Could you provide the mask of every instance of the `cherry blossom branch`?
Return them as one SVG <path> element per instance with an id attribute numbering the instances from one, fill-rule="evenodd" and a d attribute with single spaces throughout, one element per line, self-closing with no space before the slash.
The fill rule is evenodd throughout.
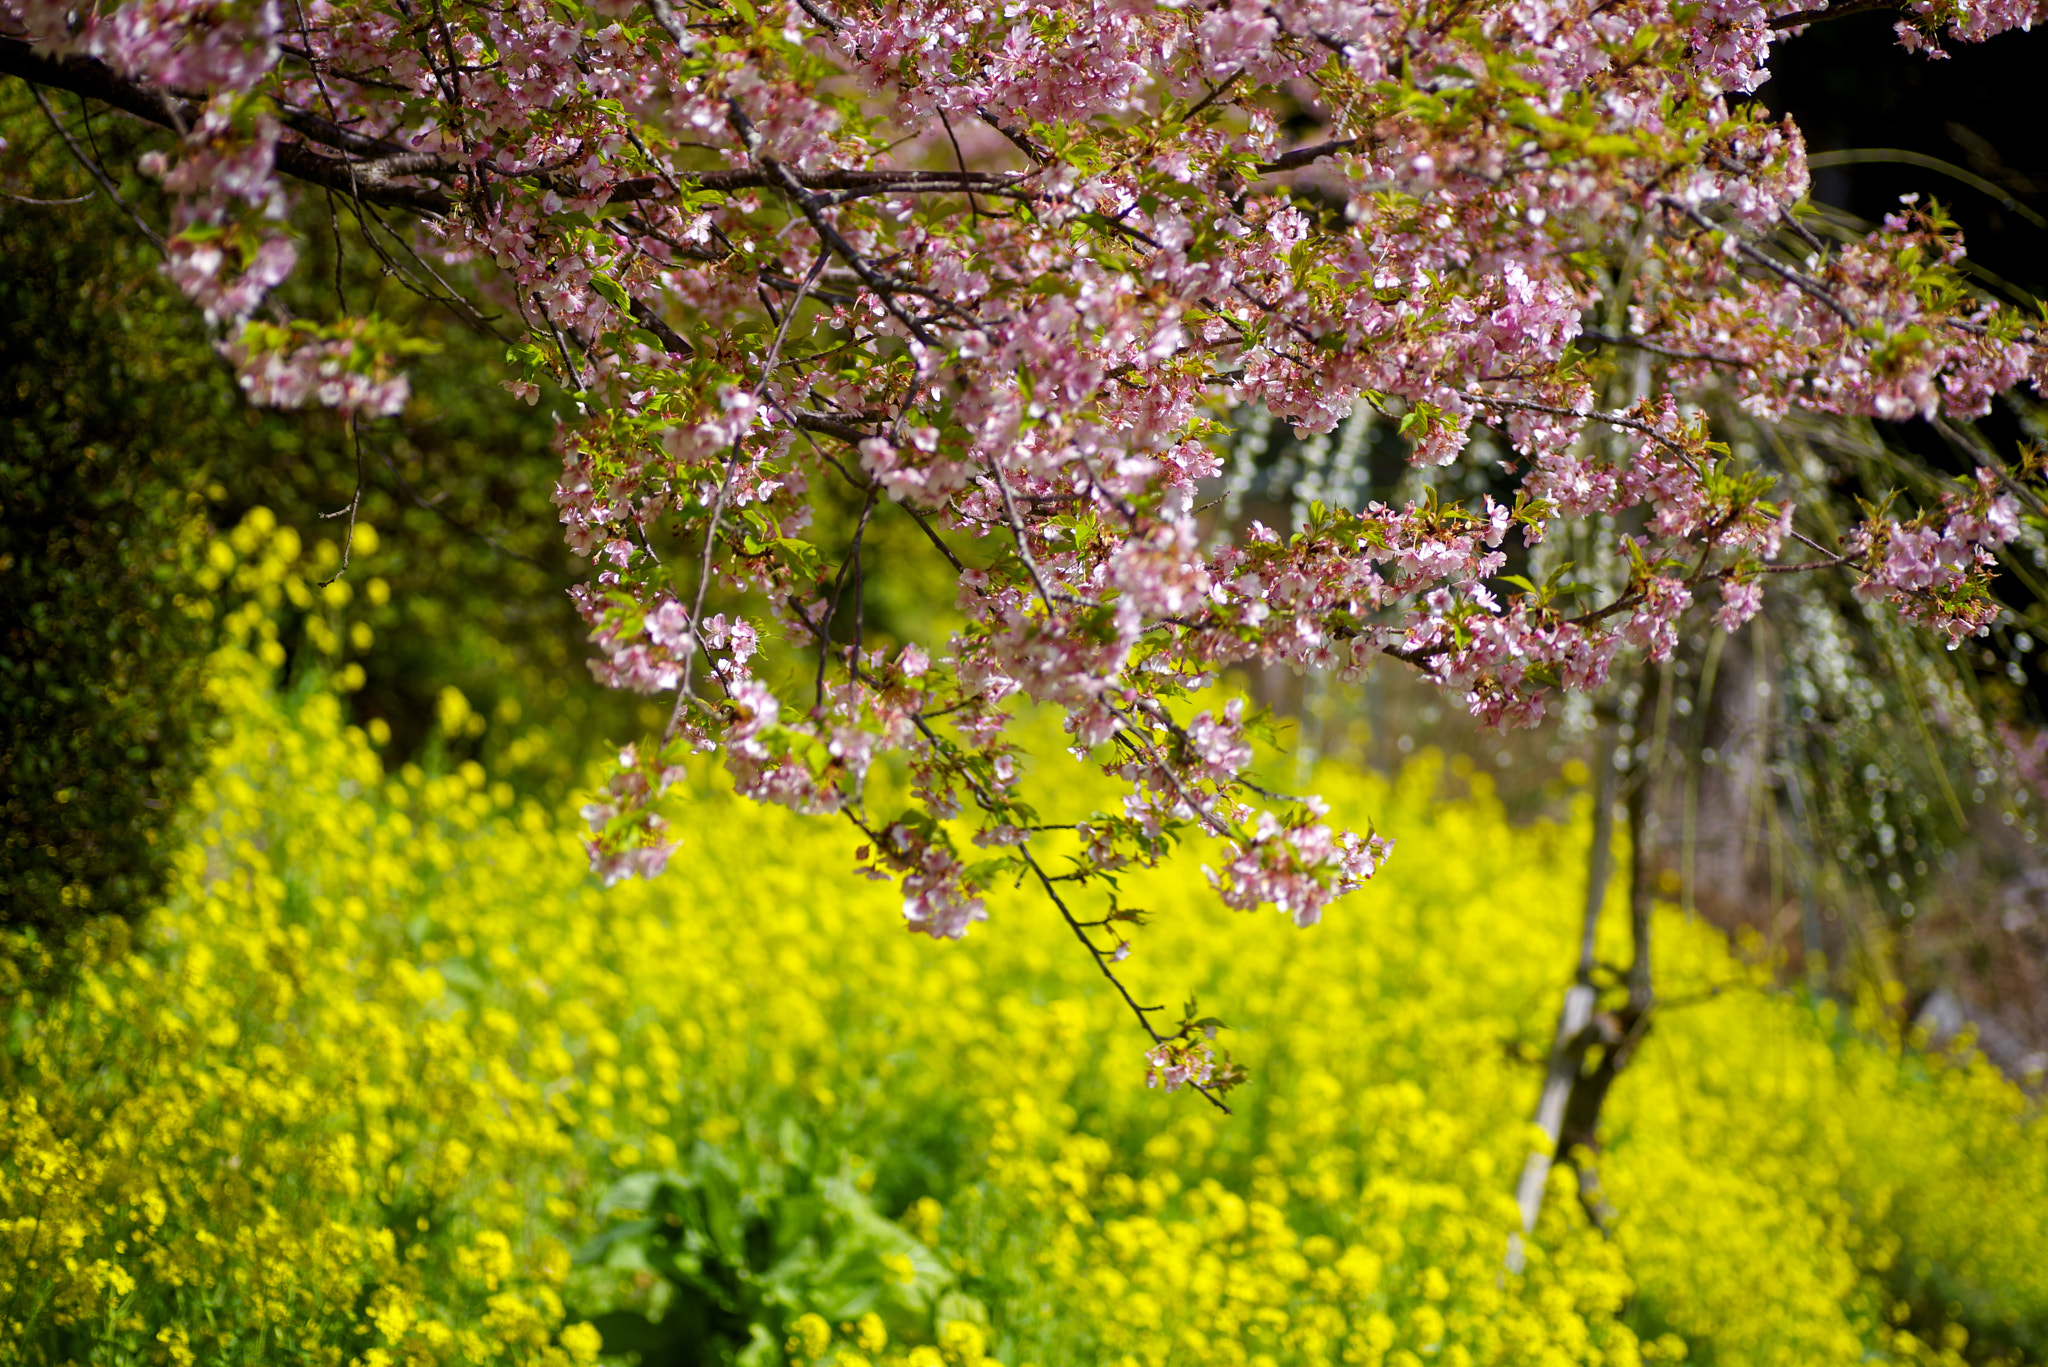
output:
<path id="1" fill-rule="evenodd" d="M 470 175 L 470 166 L 441 154 L 418 152 L 358 133 L 307 111 L 283 109 L 280 122 L 306 140 L 276 144 L 277 169 L 294 178 L 379 205 L 440 219 L 455 211 L 456 200 L 443 190 L 398 183 L 409 176 L 445 179 Z M 625 179 L 611 188 L 607 200 L 617 204 L 649 201 L 687 189 L 739 192 L 747 189 L 784 187 L 790 179 L 807 189 L 826 190 L 848 198 L 880 194 L 1011 191 L 1029 176 L 1020 173 L 908 170 L 844 171 L 798 174 L 780 168 L 700 172 Z M 99 62 L 71 57 L 45 57 L 26 41 L 0 36 L 0 74 L 18 77 L 28 83 L 71 91 L 113 106 L 147 122 L 182 134 L 199 118 L 195 107 L 173 94 L 118 77 Z M 575 187 L 550 172 L 536 170 L 498 174 L 575 192 Z M 313 145 L 331 147 L 346 155 L 324 156 L 311 150 Z M 819 207 L 847 199 L 826 198 Z"/>
<path id="2" fill-rule="evenodd" d="M 813 0 L 795 0 L 803 11 L 828 32 L 835 35 L 841 32 L 841 23 L 827 15 Z"/>
<path id="3" fill-rule="evenodd" d="M 1039 566 L 1028 545 L 1027 534 L 1008 483 L 996 460 L 992 457 L 984 464 L 1000 494 L 1007 521 L 1019 557 L 1026 569 L 1050 618 L 1058 616 L 1053 595 Z"/>
<path id="4" fill-rule="evenodd" d="M 796 409 L 786 409 L 778 407 L 799 430 L 833 436 L 854 445 L 878 434 L 843 423 L 829 416 Z M 907 501 L 898 504 L 957 574 L 965 574 L 968 568 L 938 534 L 922 511 Z M 873 484 L 855 479 L 840 463 L 814 445 L 813 449 L 853 487 L 865 493 Z"/>
<path id="5" fill-rule="evenodd" d="M 870 194 L 993 193 L 1012 191 L 1029 180 L 1032 173 L 1010 173 L 905 169 L 796 171 L 786 167 L 779 173 L 763 167 L 755 168 L 673 173 L 662 176 L 631 177 L 615 184 L 607 197 L 611 203 L 652 203 L 691 190 L 725 192 L 784 187 L 786 175 L 807 190 L 827 192 L 818 199 L 824 208 Z"/>
<path id="6" fill-rule="evenodd" d="M 1579 337 L 1599 344 L 1625 347 L 1676 360 L 1708 362 L 1721 365 L 1740 366 L 1745 363 L 1737 359 L 1707 353 L 1683 351 L 1665 347 L 1646 338 L 1623 334 L 1616 334 L 1590 329 L 1581 329 Z"/>
<path id="7" fill-rule="evenodd" d="M 924 812 L 883 832 L 913 930 L 955 939 L 985 913 L 974 876 L 936 829 L 973 795 L 990 841 L 1013 843 L 1024 819 L 1006 697 L 1052 703 L 1128 785 L 1126 814 L 1099 821 L 1069 882 L 1162 855 L 1162 824 L 1226 836 L 1232 856 L 1216 887 L 1230 906 L 1272 905 L 1303 925 L 1373 874 L 1385 844 L 1322 825 L 1316 803 L 1256 813 L 1240 710 L 1173 721 L 1174 683 L 1256 661 L 1341 669 L 1379 650 L 1425 670 L 1489 724 L 1536 724 L 1551 691 L 1597 688 L 1623 651 L 1668 652 L 1695 590 L 1719 582 L 1724 627 L 1758 610 L 1763 575 L 1846 568 L 1861 591 L 1959 640 L 1990 622 L 1992 550 L 2018 535 L 2020 499 L 1991 474 L 1913 518 L 1876 514 L 1830 550 L 1762 502 L 1767 473 L 1678 406 L 1705 365 L 1747 410 L 1967 418 L 2044 371 L 2040 330 L 1962 287 L 1959 241 L 1936 215 L 1908 213 L 1827 249 L 1798 219 L 1797 133 L 1732 97 L 1766 75 L 1757 19 L 1625 0 L 1467 0 L 1415 13 L 1275 1 L 1238 10 L 1047 0 L 1032 60 L 998 56 L 986 25 L 921 22 L 946 6 L 794 4 L 829 40 L 752 44 L 744 7 L 651 0 L 639 24 L 566 11 L 334 0 L 279 51 L 272 9 L 218 5 L 197 25 L 141 0 L 74 9 L 0 0 L 0 74 L 98 99 L 177 135 L 147 160 L 170 202 L 169 273 L 234 341 L 243 382 L 265 401 L 394 412 L 405 339 L 380 320 L 251 322 L 296 255 L 275 209 L 301 180 L 349 203 L 368 245 L 410 290 L 466 306 L 422 252 L 500 272 L 525 326 L 509 343 L 528 374 L 506 386 L 530 401 L 556 365 L 584 402 L 563 425 L 559 504 L 571 549 L 605 567 L 576 593 L 609 683 L 676 699 L 659 753 L 630 750 L 593 811 L 593 862 L 608 877 L 655 872 L 667 857 L 671 740 L 723 752 L 740 794 L 809 811 L 848 809 L 874 756 L 906 754 Z M 1398 394 L 1417 464 L 1455 462 L 1475 418 L 1504 428 L 1517 450 L 1515 502 L 1316 512 L 1313 536 L 1198 526 L 1215 400 L 1249 401 L 1306 434 Z M 865 539 L 884 497 L 902 507 L 961 580 L 962 629 L 866 660 L 864 582 L 890 569 Z M 1531 543 L 1558 524 L 1606 541 L 1628 508 L 1630 578 L 1610 602 L 1566 618 L 1542 589 L 1496 597 L 1513 526 Z M 1593 411 L 1572 357 L 1603 344 L 1669 360 L 1627 411 Z M 786 710 L 755 659 L 767 623 L 820 652 L 812 707 Z M 1147 1056 L 1160 1079 L 1234 1085 L 1185 1023 Z M 816 542 L 827 469 L 860 494 L 861 514 L 844 548 Z M 1927 27 L 1977 37 L 2021 22 L 2015 7 L 1966 0 Z M 699 561 L 694 592 L 646 536 L 658 499 Z M 1344 136 L 1287 151 L 1271 111 L 1286 99 Z M 1640 307 L 1649 336 L 1586 329 L 1603 289 Z M 1280 178 L 1336 165 L 1343 212 Z M 773 338 L 757 378 L 716 358 L 750 354 L 764 309 Z M 1016 547 L 972 567 L 946 543 L 952 533 Z M 968 107 L 1023 156 L 957 134 Z M 1925 323 L 1932 340 L 1854 328 L 1857 317 Z M 732 705 L 690 702 L 699 655 Z M 1140 97 L 1113 53 L 1157 55 Z M 1628 457 L 1601 456 L 1593 423 L 1630 435 Z M 1584 263 L 1613 246 L 1627 255 L 1607 286 Z M 1574 136 L 1529 141 L 1531 107 Z M 1819 554 L 1774 566 L 1787 534 Z M 906 146 L 951 168 L 889 166 Z M 714 578 L 734 606 L 706 622 Z M 427 229 L 417 251 L 386 212 Z M 791 241 L 817 258 L 791 279 Z"/>
<path id="8" fill-rule="evenodd" d="M 1148 1016 L 1165 1010 L 1163 1006 L 1141 1006 L 1109 965 L 1107 954 L 1094 944 L 1059 894 L 1053 879 L 1047 876 L 1025 844 L 1018 847 L 1019 854 L 1035 876 L 1075 935 L 1088 951 L 1100 971 L 1130 1009 L 1155 1045 L 1166 1043 L 1171 1037 L 1161 1034 L 1152 1024 Z M 1189 1079 L 1187 1084 L 1203 1095 L 1212 1105 L 1225 1114 L 1233 1114 L 1232 1109 L 1205 1084 Z"/>
<path id="9" fill-rule="evenodd" d="M 1937 416 L 1931 419 L 1931 424 L 1950 445 L 1967 456 L 1975 465 L 1992 472 L 2006 489 L 2026 503 L 2037 516 L 2048 518 L 2048 506 L 2037 492 L 2020 481 L 2002 460 L 1944 417 Z"/>
<path id="10" fill-rule="evenodd" d="M 1244 68 L 1240 67 L 1234 70 L 1221 81 L 1213 84 L 1205 96 L 1180 116 L 1183 123 L 1192 121 L 1195 116 L 1217 102 L 1245 73 Z"/>
<path id="11" fill-rule="evenodd" d="M 692 648 L 684 659 L 677 696 L 663 739 L 673 739 L 691 695 L 691 674 L 696 655 L 705 649 L 700 630 L 703 606 L 714 569 L 713 551 L 722 513 L 730 492 L 732 479 L 740 458 L 745 428 L 734 434 L 720 486 L 708 515 L 695 596 L 687 624 Z M 769 382 L 790 328 L 802 303 L 804 290 L 799 291 L 781 321 L 749 403 L 745 421 L 751 424 L 752 408 Z M 814 283 L 828 256 L 822 248 L 804 282 L 804 289 Z"/>
<path id="12" fill-rule="evenodd" d="M 1684 216 L 1704 230 L 1724 234 L 1741 256 L 1769 271 L 1833 311 L 1852 329 L 1861 327 L 1860 321 L 1854 313 L 1820 282 L 1777 261 L 1745 240 L 1731 227 L 1716 224 L 1696 208 L 1668 195 L 1658 195 L 1656 201 L 1668 209 Z"/>
<path id="13" fill-rule="evenodd" d="M 863 502 L 846 558 L 842 562 L 826 607 L 823 622 L 813 628 L 819 640 L 819 656 L 814 685 L 814 693 L 817 704 L 822 705 L 827 664 L 829 657 L 829 637 L 845 588 L 849 569 L 857 565 L 861 552 L 861 545 L 880 491 L 878 486 L 871 485 Z M 859 644 L 857 639 L 848 656 L 847 663 L 850 673 L 858 672 Z"/>
<path id="14" fill-rule="evenodd" d="M 977 106 L 976 113 L 981 120 L 1001 135 L 1027 157 L 1034 165 L 1044 166 L 1050 163 L 1050 154 L 1031 140 L 1027 135 L 1007 124 L 984 107 Z"/>
<path id="15" fill-rule="evenodd" d="M 512 341 L 496 328 L 496 316 L 488 314 L 452 284 L 405 238 L 384 221 L 375 206 L 360 198 L 350 195 L 343 198 L 356 220 L 363 239 L 377 256 L 387 272 L 418 296 L 445 308 L 466 326 L 475 327 L 509 346 Z M 376 239 L 378 229 L 403 252 L 411 267 L 392 256 Z M 438 289 L 430 288 L 413 275 L 413 267 L 424 272 Z"/>
<path id="16" fill-rule="evenodd" d="M 1696 475 L 1701 474 L 1694 454 L 1671 440 L 1650 424 L 1621 412 L 1581 411 L 1549 404 L 1474 391 L 1456 391 L 1462 398 L 1484 405 L 1539 413 L 1547 415 L 1596 422 L 1637 433 L 1650 439 L 1680 458 Z"/>
<path id="17" fill-rule="evenodd" d="M 648 8 L 657 22 L 680 50 L 689 51 L 694 45 L 676 15 L 670 0 L 649 0 Z"/>
<path id="18" fill-rule="evenodd" d="M 183 135 L 197 122 L 198 110 L 172 93 L 120 78 L 98 61 L 73 57 L 47 57 L 23 40 L 0 35 L 0 75 L 15 77 L 30 85 L 61 89 L 113 106 L 145 122 Z M 343 193 L 359 193 L 365 201 L 438 219 L 453 212 L 455 201 L 439 190 L 393 184 L 392 178 L 445 167 L 443 158 L 426 158 L 389 146 L 380 158 L 364 160 L 319 155 L 306 144 L 280 141 L 275 152 L 277 169 L 291 177 Z M 282 122 L 315 143 L 333 136 L 342 146 L 355 136 L 315 117 L 287 113 Z"/>
<path id="19" fill-rule="evenodd" d="M 873 267 L 860 252 L 851 245 L 824 214 L 819 200 L 791 170 L 761 150 L 762 144 L 758 131 L 735 99 L 727 102 L 727 118 L 739 135 L 748 155 L 789 194 L 818 235 L 856 274 L 873 291 L 889 313 L 905 326 L 918 341 L 937 347 L 936 339 L 896 301 L 897 286 Z"/>
<path id="20" fill-rule="evenodd" d="M 1353 137 L 1328 141 L 1315 145 L 1296 149 L 1270 161 L 1258 164 L 1255 169 L 1262 174 L 1274 174 L 1298 169 L 1333 155 L 1348 151 L 1359 145 L 1364 139 Z"/>
<path id="21" fill-rule="evenodd" d="M 1217 837 L 1227 840 L 1235 839 L 1234 832 L 1197 797 L 1185 787 L 1174 767 L 1165 759 L 1127 711 L 1109 703 L 1108 710 L 1124 722 L 1126 729 L 1119 733 L 1119 737 L 1138 747 L 1154 772 L 1165 778 L 1177 798 L 1188 806 Z M 1149 699 L 1142 699 L 1147 716 L 1157 719 L 1164 718 L 1164 724 L 1184 742 L 1186 735 L 1157 704 Z"/>

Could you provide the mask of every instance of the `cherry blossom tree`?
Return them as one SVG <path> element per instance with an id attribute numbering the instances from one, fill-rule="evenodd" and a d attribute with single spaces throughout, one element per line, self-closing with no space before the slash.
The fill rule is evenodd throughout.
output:
<path id="1" fill-rule="evenodd" d="M 1772 42 L 1836 11 L 1743 0 L 757 0 L 446 1 L 144 0 L 96 7 L 0 0 L 0 72 L 26 82 L 85 161 L 45 90 L 98 100 L 166 130 L 142 168 L 171 196 L 165 268 L 214 325 L 252 400 L 374 417 L 405 405 L 404 334 L 375 316 L 290 317 L 272 294 L 296 264 L 288 204 L 310 186 L 356 219 L 362 239 L 459 310 L 479 311 L 449 280 L 474 281 L 510 322 L 514 395 L 565 394 L 558 501 L 569 542 L 596 567 L 577 595 L 608 683 L 665 700 L 667 727 L 621 754 L 606 791 L 587 808 L 594 865 L 606 878 L 657 874 L 679 842 L 676 783 L 693 752 L 717 752 L 743 794 L 859 825 L 869 872 L 901 881 L 907 925 L 938 938 L 966 935 L 998 879 L 1035 880 L 1147 1031 L 1152 1081 L 1217 1095 L 1241 1078 L 1193 1008 L 1177 1026 L 1125 992 L 1114 967 L 1130 949 L 1113 875 L 1162 858 L 1184 834 L 1211 841 L 1217 895 L 1309 924 L 1377 871 L 1391 842 L 1331 825 L 1322 804 L 1260 787 L 1244 709 L 1209 692 L 1234 666 L 1275 663 L 1355 677 L 1391 656 L 1498 726 L 1535 725 L 1563 692 L 1597 690 L 1625 659 L 1664 660 L 1695 606 L 1731 631 L 1757 612 L 1774 576 L 1830 572 L 1955 643 L 1992 624 L 1991 553 L 2040 508 L 2036 469 L 1982 451 L 1978 473 L 1925 506 L 1874 505 L 1846 535 L 1826 535 L 1716 438 L 1698 396 L 1711 390 L 1761 420 L 1800 410 L 1953 423 L 2048 375 L 2044 325 L 1967 287 L 1958 236 L 1936 206 L 1908 205 L 1861 241 L 1824 240 L 1806 220 L 1802 137 L 1741 98 L 1764 79 Z M 1233 412 L 1325 433 L 1364 407 L 1397 425 L 1418 465 L 1469 461 L 1480 426 L 1511 446 L 1501 498 L 1313 509 L 1291 535 L 1226 520 L 1213 504 Z M 961 625 L 924 641 L 872 642 L 859 613 L 871 528 L 900 518 L 957 584 Z M 1029 800 L 1015 723 L 1021 701 L 1057 708 L 1073 748 L 1122 782 L 1120 810 L 1041 817 Z M 1930 53 L 2048 18 L 2048 0 L 1922 0 L 1898 7 L 1901 43 Z M 1511 571 L 1561 530 L 1623 565 L 1619 589 L 1599 596 Z M 916 801 L 900 814 L 870 803 L 865 778 L 885 755 L 908 766 Z M 771 650 L 806 654 L 808 678 L 764 669 Z"/>

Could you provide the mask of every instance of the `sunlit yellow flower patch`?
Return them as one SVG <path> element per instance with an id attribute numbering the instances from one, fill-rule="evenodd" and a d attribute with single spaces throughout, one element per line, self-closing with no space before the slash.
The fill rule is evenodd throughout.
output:
<path id="1" fill-rule="evenodd" d="M 744 1341 L 747 1361 L 907 1367 L 1221 1364 L 1918 1363 L 2037 1358 L 2048 1341 L 2048 1134 L 2022 1093 L 1987 1070 L 1902 1050 L 1881 1000 L 1844 1012 L 1776 990 L 1703 927 L 1666 914 L 1658 935 L 1666 1010 L 1614 1094 L 1601 1178 L 1619 1215 L 1611 1242 L 1588 1226 L 1560 1172 L 1522 1275 L 1505 1271 L 1515 1181 L 1581 896 L 1585 826 L 1511 828 L 1476 776 L 1471 799 L 1439 800 L 1441 766 L 1420 760 L 1395 784 L 1333 772 L 1321 790 L 1401 842 L 1383 876 L 1308 932 L 1218 907 L 1193 859 L 1123 889 L 1154 915 L 1126 969 L 1145 1001 L 1199 994 L 1253 1074 L 1233 1117 L 1144 1088 L 1141 1043 L 1056 919 L 1021 892 L 958 946 L 902 933 L 895 890 L 856 879 L 848 829 L 734 801 L 707 770 L 682 850 L 661 880 L 603 890 L 588 874 L 572 822 L 518 802 L 479 768 L 390 774 L 329 692 L 276 696 L 261 607 L 239 616 L 214 680 L 229 722 L 195 806 L 174 892 L 129 953 L 114 941 L 66 988 L 11 987 L 0 1097 L 0 1360 L 57 1363 L 592 1363 L 626 1323 L 660 1326 L 679 1293 L 628 1234 L 650 1209 L 725 1185 L 744 1211 L 787 1210 L 789 1259 L 750 1292 L 777 1325 Z"/>

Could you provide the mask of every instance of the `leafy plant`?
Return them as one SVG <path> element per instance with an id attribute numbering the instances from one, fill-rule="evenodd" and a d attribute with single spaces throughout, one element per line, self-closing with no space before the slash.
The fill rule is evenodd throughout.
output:
<path id="1" fill-rule="evenodd" d="M 765 1367 L 777 1362 L 788 1324 L 807 1311 L 841 1323 L 876 1313 L 895 1337 L 929 1337 L 951 1278 L 932 1249 L 875 1209 L 849 1156 L 823 1153 L 786 1117 L 772 1155 L 760 1147 L 722 1149 L 699 1140 L 680 1169 L 634 1173 L 614 1185 L 598 1204 L 599 1215 L 631 1215 L 604 1230 L 577 1254 L 577 1263 L 661 1277 L 666 1292 L 659 1307 L 611 1310 L 592 1319 L 608 1352 L 638 1352 L 643 1367 L 694 1367 L 713 1364 Z"/>

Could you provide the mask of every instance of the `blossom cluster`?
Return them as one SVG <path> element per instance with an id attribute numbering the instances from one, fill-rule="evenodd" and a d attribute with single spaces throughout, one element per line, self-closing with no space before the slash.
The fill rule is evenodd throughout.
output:
<path id="1" fill-rule="evenodd" d="M 669 796 L 691 752 L 719 750 L 748 796 L 860 822 L 903 887 L 912 928 L 957 937 L 998 878 L 1030 874 L 1041 828 L 1022 793 L 1011 723 L 1021 700 L 1061 709 L 1071 743 L 1124 780 L 1123 808 L 1090 812 L 1085 875 L 1153 861 L 1187 830 L 1225 845 L 1216 884 L 1233 906 L 1273 903 L 1302 924 L 1376 871 L 1386 847 L 1264 798 L 1228 714 L 1191 718 L 1185 701 L 1241 665 L 1361 672 L 1386 655 L 1422 670 L 1489 723 L 1533 725 L 1559 691 L 1599 688 L 1625 654 L 1662 660 L 1703 598 L 1729 630 L 1756 613 L 1782 548 L 1814 539 L 1682 398 L 1712 386 L 1754 411 L 1968 418 L 2012 386 L 2048 380 L 2041 328 L 1965 286 L 1952 224 L 1913 206 L 1861 239 L 1823 241 L 1800 214 L 1809 181 L 1800 130 L 1732 97 L 1763 81 L 1776 23 L 1803 15 L 1784 0 L 1495 0 L 1041 3 L 779 0 L 681 13 L 666 3 L 385 8 L 340 0 L 226 6 L 147 0 L 80 12 L 38 0 L 0 0 L 0 43 L 30 77 L 118 94 L 173 135 L 149 164 L 178 204 L 171 274 L 219 323 L 244 327 L 231 351 L 257 397 L 386 413 L 405 400 L 383 338 L 337 325 L 310 339 L 246 321 L 293 259 L 280 214 L 291 179 L 412 220 L 419 252 L 471 272 L 521 326 L 513 391 L 568 390 L 558 502 L 569 543 L 595 566 L 578 595 L 608 683 L 674 698 L 667 728 L 631 751 L 592 814 L 591 857 L 608 878 L 660 869 L 675 841 Z M 1520 484 L 1511 501 L 1319 511 L 1291 537 L 1210 517 L 1218 414 L 1246 404 L 1313 434 L 1366 407 L 1399 424 L 1417 463 L 1457 462 L 1483 423 L 1513 446 Z M 1807 565 L 1852 571 L 1899 610 L 1958 641 L 1991 622 L 1991 553 L 2015 528 L 2007 506 L 1966 494 L 1934 524 L 1881 513 Z M 868 641 L 859 600 L 874 564 L 863 537 L 880 521 L 910 526 L 958 585 L 961 626 L 909 644 Z M 1608 602 L 1576 602 L 1506 576 L 1510 556 L 1570 524 L 1631 567 Z M 1907 46 L 1977 40 L 2048 16 L 2039 0 L 1960 0 L 1912 9 Z M 887 753 L 915 773 L 919 826 L 869 809 L 863 785 Z M 812 704 L 778 695 L 754 659 L 770 643 L 817 659 Z M 1001 858 L 970 864 L 943 825 L 965 812 Z M 1644 358 L 1634 393 L 1604 380 L 1603 347 Z M 861 507 L 850 531 L 819 510 L 850 498 Z M 1314 127 L 1290 138 L 1278 109 Z"/>
<path id="2" fill-rule="evenodd" d="M 2020 532 L 2020 505 L 2011 494 L 2003 492 L 1991 471 L 1979 469 L 1975 487 L 1944 495 L 1941 511 L 1912 521 L 1858 530 L 1859 548 L 1865 549 L 1871 568 L 1857 586 L 1858 597 L 1890 600 L 1907 616 L 1925 621 L 1948 634 L 1951 651 L 1971 635 L 1985 635 L 2001 610 L 1986 589 L 1983 572 L 1995 563 L 1992 549 L 2015 539 Z"/>

